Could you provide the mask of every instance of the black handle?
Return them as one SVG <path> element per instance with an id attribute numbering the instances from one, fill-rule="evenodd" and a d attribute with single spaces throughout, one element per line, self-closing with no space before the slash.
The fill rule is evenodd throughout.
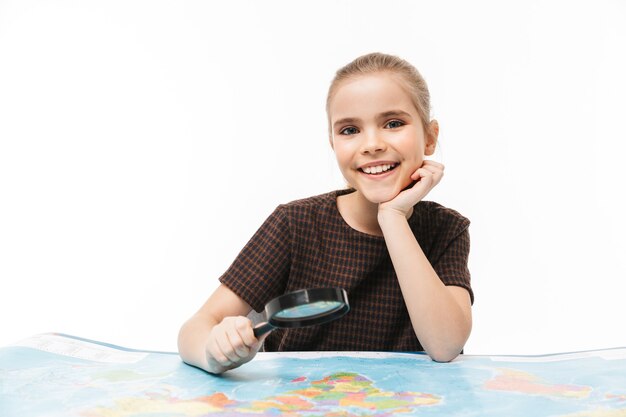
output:
<path id="1" fill-rule="evenodd" d="M 270 332 L 276 328 L 268 322 L 265 323 L 260 325 L 261 326 L 256 327 L 253 329 L 254 335 L 257 339 L 265 334 Z"/>

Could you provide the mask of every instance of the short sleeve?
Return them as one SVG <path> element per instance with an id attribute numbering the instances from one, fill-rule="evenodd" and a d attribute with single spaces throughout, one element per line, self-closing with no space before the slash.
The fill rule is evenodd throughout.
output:
<path id="1" fill-rule="evenodd" d="M 290 236 L 289 221 L 285 214 L 283 206 L 279 206 L 266 220 L 244 247 L 231 265 L 219 279 L 221 283 L 229 288 L 250 305 L 255 311 L 259 312 L 263 310 L 265 304 L 271 299 L 283 293 L 287 282 L 290 268 Z"/>
<path id="2" fill-rule="evenodd" d="M 456 227 L 450 227 L 444 235 L 448 236 L 447 244 L 443 247 L 440 255 L 433 264 L 433 267 L 444 284 L 449 285 L 458 286 L 466 289 L 470 294 L 472 305 L 474 301 L 474 295 L 470 283 L 470 272 L 468 266 L 468 260 L 470 248 L 469 225 L 469 220 L 465 219 L 461 222 L 456 224 Z"/>

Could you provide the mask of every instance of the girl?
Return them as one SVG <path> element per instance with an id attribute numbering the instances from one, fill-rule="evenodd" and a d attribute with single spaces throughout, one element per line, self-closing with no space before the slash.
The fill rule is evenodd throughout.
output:
<path id="1" fill-rule="evenodd" d="M 444 166 L 423 158 L 435 151 L 439 128 L 436 120 L 430 120 L 429 92 L 423 79 L 411 64 L 395 56 L 373 53 L 358 58 L 338 71 L 329 89 L 326 106 L 329 126 L 329 140 L 340 169 L 350 188 L 279 205 L 243 249 L 230 267 L 220 278 L 221 284 L 196 314 L 182 326 L 179 336 L 179 351 L 184 362 L 217 374 L 251 361 L 263 343 L 266 351 L 342 350 L 425 351 L 435 361 L 451 361 L 461 352 L 471 330 L 471 306 L 473 299 L 467 262 L 469 250 L 468 220 L 455 211 L 422 199 L 441 181 Z M 257 341 L 253 333 L 253 324 L 246 316 L 253 310 L 262 311 L 267 301 L 286 292 L 313 287 L 341 287 L 347 291 L 351 307 L 349 315 L 328 324 L 300 329 L 276 330 Z"/>

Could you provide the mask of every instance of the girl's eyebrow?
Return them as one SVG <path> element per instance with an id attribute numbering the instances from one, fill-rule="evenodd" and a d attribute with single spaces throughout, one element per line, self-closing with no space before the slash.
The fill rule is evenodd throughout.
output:
<path id="1" fill-rule="evenodd" d="M 380 114 L 378 118 L 384 119 L 382 118 L 395 117 L 402 117 L 411 119 L 411 115 L 408 113 L 402 110 L 390 110 L 392 111 L 387 111 Z"/>
<path id="2" fill-rule="evenodd" d="M 334 122 L 333 126 L 335 129 L 338 125 L 347 124 L 352 124 L 356 123 L 360 121 L 360 119 L 351 117 L 346 118 L 340 119 Z"/>

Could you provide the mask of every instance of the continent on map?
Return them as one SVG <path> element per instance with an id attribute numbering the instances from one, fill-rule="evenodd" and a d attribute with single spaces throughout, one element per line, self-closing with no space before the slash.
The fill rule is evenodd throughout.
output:
<path id="1" fill-rule="evenodd" d="M 563 415 L 558 417 L 626 417 L 626 408 L 617 409 L 609 408 L 598 408 L 590 410 L 579 412 L 572 414 Z"/>
<path id="2" fill-rule="evenodd" d="M 498 375 L 484 383 L 483 388 L 490 390 L 501 391 L 505 391 L 529 395 L 535 395 L 553 397 L 580 398 L 587 398 L 593 389 L 588 386 L 565 384 L 553 384 L 543 381 L 536 376 L 530 373 L 512 369 L 499 369 Z"/>
<path id="3" fill-rule="evenodd" d="M 80 414 L 85 417 L 126 417 L 158 411 L 183 416 L 204 416 L 213 414 L 226 417 L 276 416 L 283 413 L 293 417 L 305 416 L 314 417 L 335 416 L 340 407 L 344 416 L 388 416 L 392 414 L 413 412 L 417 407 L 437 405 L 441 402 L 441 397 L 426 393 L 384 391 L 374 386 L 373 382 L 367 378 L 356 373 L 339 372 L 315 381 L 293 390 L 289 390 L 282 394 L 270 396 L 261 400 L 249 401 L 241 401 L 228 397 L 223 393 L 217 393 L 207 396 L 188 399 L 177 398 L 173 393 L 161 394 L 153 394 L 140 397 L 119 399 L 111 407 L 103 406 L 84 411 Z M 304 377 L 293 379 L 292 384 L 303 385 L 308 380 Z"/>

